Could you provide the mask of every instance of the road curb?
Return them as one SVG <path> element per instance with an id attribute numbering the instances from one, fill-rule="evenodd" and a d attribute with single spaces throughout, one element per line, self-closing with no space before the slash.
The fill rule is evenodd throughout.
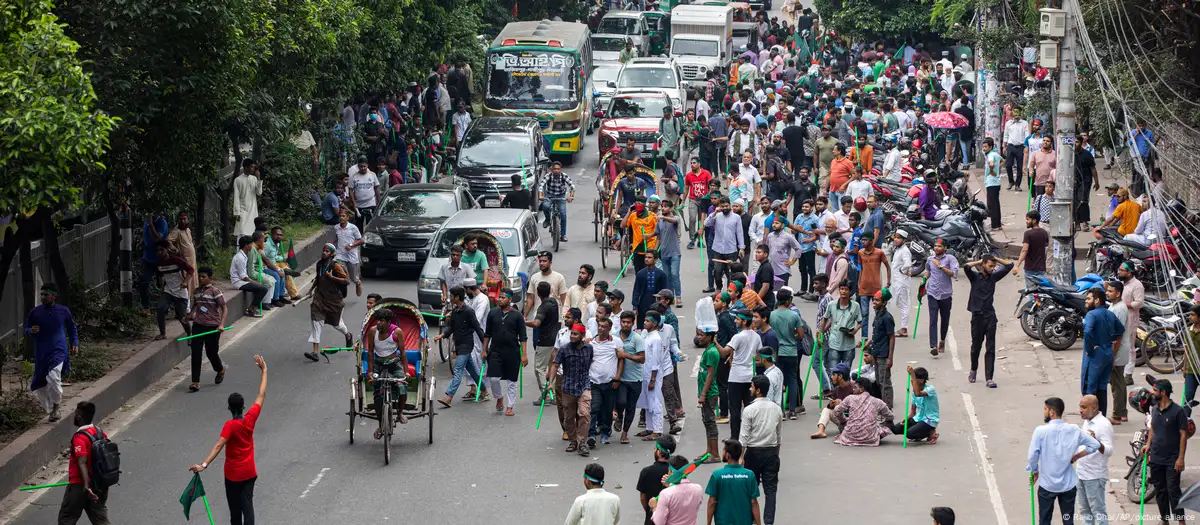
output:
<path id="1" fill-rule="evenodd" d="M 78 394 L 77 398 L 91 400 L 97 407 L 96 421 L 100 421 L 117 411 L 129 400 L 160 379 L 188 355 L 186 343 L 170 339 L 151 343 Z M 76 429 L 71 417 L 72 409 L 63 406 L 63 419 L 53 424 L 41 423 L 19 436 L 0 451 L 0 495 L 7 495 L 17 490 L 27 480 L 62 453 Z M 305 269 L 319 260 L 323 244 L 334 241 L 333 229 L 326 229 L 302 241 L 296 248 L 297 271 Z M 242 318 L 247 305 L 247 294 L 226 287 L 222 290 L 226 295 L 228 306 L 227 323 L 232 324 Z"/>

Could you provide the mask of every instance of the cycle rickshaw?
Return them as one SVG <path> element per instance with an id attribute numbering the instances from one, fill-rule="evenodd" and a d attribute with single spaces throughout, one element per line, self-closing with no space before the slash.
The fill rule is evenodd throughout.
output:
<path id="1" fill-rule="evenodd" d="M 455 241 L 456 245 L 464 246 L 466 237 L 473 235 L 477 242 L 477 249 L 485 254 L 489 269 L 481 276 L 476 274 L 476 280 L 484 290 L 492 306 L 497 303 L 501 289 L 507 286 L 507 278 L 509 268 L 507 258 L 499 241 L 494 235 L 485 230 L 472 230 L 464 233 Z M 442 362 L 449 362 L 453 374 L 452 361 L 449 361 L 450 341 L 444 339 L 437 342 L 437 351 Z M 444 304 L 442 312 L 443 317 L 448 316 L 450 309 L 449 304 Z M 448 320 L 444 318 L 440 328 L 443 332 L 448 329 Z"/>
<path id="2" fill-rule="evenodd" d="M 428 422 L 428 443 L 433 444 L 435 381 L 432 364 L 429 359 L 428 334 L 427 326 L 415 304 L 402 298 L 385 298 L 367 313 L 360 344 L 356 346 L 355 370 L 350 379 L 349 440 L 353 445 L 355 437 L 355 418 L 364 418 L 379 421 L 384 447 L 385 464 L 390 464 L 390 446 L 398 415 L 402 414 L 410 420 L 425 417 Z M 371 350 L 365 342 L 368 329 L 375 324 L 374 314 L 382 309 L 389 309 L 393 314 L 394 323 L 403 331 L 404 339 L 403 347 L 408 365 L 405 379 L 389 377 L 385 370 L 371 381 L 385 383 L 403 381 L 407 383 L 408 395 L 407 405 L 401 407 L 392 397 L 392 388 L 383 388 L 382 414 L 377 414 L 374 408 L 373 394 L 367 376 L 367 359 L 372 359 Z"/>
<path id="3" fill-rule="evenodd" d="M 593 204 L 595 239 L 600 245 L 602 267 L 607 268 L 607 257 L 610 250 L 618 249 L 614 244 L 615 237 L 619 232 L 619 223 L 613 221 L 612 215 L 616 210 L 612 207 L 616 200 L 616 182 L 623 171 L 616 171 L 616 177 L 613 176 L 613 167 L 619 163 L 620 149 L 614 149 L 601 160 L 601 171 L 597 184 L 600 196 Z M 645 192 L 639 192 L 639 196 L 647 198 L 657 194 L 658 175 L 651 169 L 641 164 L 634 164 L 635 176 L 647 185 Z M 620 260 L 624 261 L 631 253 L 630 235 L 620 235 Z"/>

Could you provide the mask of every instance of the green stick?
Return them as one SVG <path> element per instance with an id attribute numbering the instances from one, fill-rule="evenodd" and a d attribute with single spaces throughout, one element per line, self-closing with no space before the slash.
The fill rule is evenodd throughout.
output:
<path id="1" fill-rule="evenodd" d="M 351 351 L 355 349 L 352 347 L 327 347 L 322 349 L 321 348 L 321 352 L 328 352 L 333 353 L 343 351 Z"/>
<path id="2" fill-rule="evenodd" d="M 1033 198 L 1033 190 L 1032 183 L 1029 188 L 1029 192 L 1027 196 L 1027 214 L 1029 210 L 1030 212 L 1031 207 L 1031 203 Z"/>
<path id="3" fill-rule="evenodd" d="M 181 337 L 176 340 L 178 341 L 183 341 L 216 333 L 220 332 L 222 330 L 212 330 L 210 331 Z M 224 328 L 224 330 L 228 330 L 234 327 L 231 325 Z"/>
<path id="4" fill-rule="evenodd" d="M 857 373 L 861 376 L 862 372 L 862 368 L 864 363 L 865 348 L 866 340 L 865 338 L 860 346 L 859 364 Z"/>
<path id="5" fill-rule="evenodd" d="M 699 241 L 699 245 L 701 250 L 700 255 L 700 263 L 702 274 L 707 275 L 705 262 L 706 258 L 706 249 L 704 241 L 704 229 L 701 221 L 697 220 L 697 233 Z"/>
<path id="6" fill-rule="evenodd" d="M 443 319 L 446 317 L 444 316 L 439 314 L 426 312 L 421 312 L 421 315 L 427 317 L 431 317 L 439 319 Z"/>
<path id="7" fill-rule="evenodd" d="M 476 387 L 476 391 L 475 402 L 478 403 L 480 399 L 480 395 L 484 388 L 485 375 L 487 367 L 487 361 L 485 360 L 482 365 L 482 369 L 479 376 L 480 378 Z"/>
<path id="8" fill-rule="evenodd" d="M 524 365 L 519 370 L 519 398 L 523 400 L 523 375 Z"/>
<path id="9" fill-rule="evenodd" d="M 1030 478 L 1030 482 L 1029 486 L 1030 490 L 1031 520 L 1031 525 L 1037 525 L 1037 519 L 1036 512 L 1034 483 L 1033 478 L 1031 473 Z"/>
<path id="10" fill-rule="evenodd" d="M 912 337 L 913 339 L 917 339 L 917 331 L 919 324 L 919 319 L 923 303 L 919 301 L 918 304 L 918 309 L 914 321 Z"/>
<path id="11" fill-rule="evenodd" d="M 811 352 L 809 367 L 804 380 L 801 386 L 800 402 L 803 403 L 805 392 L 813 371 L 812 365 L 812 361 L 819 358 L 816 353 L 818 345 L 817 338 L 814 338 L 813 348 Z"/>
<path id="12" fill-rule="evenodd" d="M 537 421 L 535 425 L 535 429 L 540 429 L 540 425 L 542 418 L 547 397 L 553 395 L 550 393 L 549 386 L 550 382 L 551 381 L 547 380 L 544 385 L 542 391 L 541 397 L 541 401 Z"/>
<path id="13" fill-rule="evenodd" d="M 631 254 L 623 266 L 618 276 L 611 285 L 615 287 L 617 283 L 623 276 L 629 264 L 632 260 L 635 255 L 637 251 L 631 250 Z M 640 228 L 643 238 L 643 256 L 647 249 L 647 241 L 644 229 L 644 227 Z"/>
<path id="14" fill-rule="evenodd" d="M 262 262 L 261 253 L 256 250 L 256 257 L 258 280 L 261 283 L 263 280 L 263 267 Z M 264 301 L 260 300 L 259 307 L 259 314 L 261 315 L 263 310 L 262 306 Z M 271 292 L 269 290 L 268 294 Z M 265 294 L 264 297 L 265 300 Z"/>
<path id="15" fill-rule="evenodd" d="M 911 403 L 911 397 L 912 375 L 908 373 L 908 377 L 906 391 L 906 410 L 909 410 Z M 904 423 L 904 435 L 902 443 L 902 448 L 907 448 L 908 438 L 907 440 L 908 421 L 909 419 L 906 413 Z"/>
<path id="16" fill-rule="evenodd" d="M 69 485 L 69 482 L 60 482 L 58 483 L 54 483 L 34 486 L 22 487 L 18 491 L 24 491 L 37 490 L 56 487 Z"/>
<path id="17" fill-rule="evenodd" d="M 203 495 L 201 499 L 202 499 L 210 525 L 215 525 L 215 521 L 214 521 L 209 503 L 206 495 Z"/>
<path id="18" fill-rule="evenodd" d="M 1141 488 L 1139 496 L 1140 500 L 1141 500 L 1139 514 L 1139 524 L 1143 524 L 1145 515 L 1145 499 L 1147 476 L 1148 454 L 1144 454 L 1141 471 Z"/>

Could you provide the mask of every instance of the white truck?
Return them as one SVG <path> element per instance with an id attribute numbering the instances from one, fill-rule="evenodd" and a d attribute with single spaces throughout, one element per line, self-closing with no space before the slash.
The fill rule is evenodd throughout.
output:
<path id="1" fill-rule="evenodd" d="M 689 90 L 706 86 L 706 73 L 719 67 L 726 68 L 732 62 L 733 9 L 729 6 L 691 5 L 678 5 L 671 11 L 671 38 L 670 55 L 681 68 L 684 82 Z"/>

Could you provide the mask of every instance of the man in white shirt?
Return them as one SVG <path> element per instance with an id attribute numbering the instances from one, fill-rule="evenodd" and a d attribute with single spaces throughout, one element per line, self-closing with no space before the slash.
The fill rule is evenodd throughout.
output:
<path id="1" fill-rule="evenodd" d="M 1134 232 L 1124 237 L 1125 240 L 1132 240 L 1146 245 L 1150 245 L 1163 240 L 1167 238 L 1166 233 L 1168 230 L 1166 214 L 1161 210 L 1151 205 L 1144 210 L 1140 215 L 1139 220 Z M 1153 235 L 1155 239 L 1149 237 Z"/>
<path id="2" fill-rule="evenodd" d="M 349 172 L 349 181 L 351 201 L 353 207 L 357 210 L 356 222 L 359 232 L 363 230 L 373 217 L 380 194 L 380 185 L 377 175 L 369 170 L 367 157 L 359 156 L 357 165 L 351 168 Z"/>
<path id="3" fill-rule="evenodd" d="M 1014 113 L 1013 119 L 1006 124 L 1003 131 L 1003 139 L 1006 146 L 1005 155 L 1006 172 L 1009 183 L 1008 189 L 1013 189 L 1023 178 L 1023 173 L 1025 150 L 1025 140 L 1029 135 L 1029 127 L 1026 121 L 1018 114 Z M 1014 168 L 1017 174 L 1014 179 Z"/>
<path id="4" fill-rule="evenodd" d="M 771 382 L 766 397 L 782 409 L 783 401 L 783 373 L 775 364 L 774 349 L 767 347 L 763 347 L 758 353 L 756 357 L 756 364 L 763 368 L 762 375 L 766 377 Z"/>
<path id="5" fill-rule="evenodd" d="M 470 113 L 468 112 L 465 104 L 461 103 L 457 106 L 457 110 L 451 117 L 452 128 L 454 132 L 454 144 L 461 144 L 467 130 L 472 120 Z"/>
<path id="6" fill-rule="evenodd" d="M 462 281 L 467 293 L 467 304 L 474 313 L 480 326 L 481 330 L 486 330 L 486 318 L 491 306 L 490 300 L 480 287 L 476 279 L 469 278 Z M 481 354 L 482 350 L 482 342 L 479 336 L 475 334 L 472 356 L 476 370 L 482 370 Z M 481 381 L 480 385 L 474 385 L 469 393 L 473 401 L 476 388 L 484 389 L 480 395 L 480 402 L 484 403 L 492 399 L 486 388 L 486 381 Z"/>
<path id="7" fill-rule="evenodd" d="M 236 289 L 252 294 L 252 298 L 248 305 L 261 305 L 269 290 L 266 286 L 252 280 L 248 274 L 248 257 L 253 245 L 251 236 L 241 236 L 238 240 L 238 248 L 231 261 L 229 273 L 232 286 Z M 262 317 L 261 313 L 255 307 L 248 307 L 245 313 L 246 316 L 255 317 Z M 270 304 L 265 304 L 262 309 L 267 310 L 271 309 Z"/>
<path id="8" fill-rule="evenodd" d="M 762 345 L 760 336 L 753 330 L 751 313 L 744 310 L 734 312 L 739 331 L 721 351 L 723 357 L 732 356 L 726 390 L 729 397 L 728 407 L 730 416 L 730 436 L 735 439 L 740 435 L 742 419 L 742 409 L 752 401 L 750 393 L 750 382 L 754 375 L 754 357 Z"/>
<path id="9" fill-rule="evenodd" d="M 730 186 L 730 190 L 731 201 L 742 199 L 756 201 L 761 198 L 761 176 L 754 164 L 754 155 L 750 151 L 746 151 L 741 154 L 742 161 L 738 166 L 738 170 L 737 181 L 731 181 Z M 734 187 L 741 186 L 740 191 L 735 191 Z"/>
<path id="10" fill-rule="evenodd" d="M 772 215 L 772 208 L 770 200 L 765 196 L 759 199 L 760 211 L 752 216 L 749 229 L 749 234 L 751 241 L 750 246 L 756 247 L 763 242 L 766 232 L 764 222 L 767 216 Z M 753 267 L 749 273 L 754 273 Z"/>
<path id="11" fill-rule="evenodd" d="M 1098 451 L 1088 454 L 1082 445 L 1077 451 L 1075 465 L 1078 478 L 1078 491 L 1077 498 L 1079 514 L 1084 524 L 1108 525 L 1105 495 L 1109 477 L 1109 458 L 1113 452 L 1113 427 L 1109 420 L 1099 411 L 1098 400 L 1094 395 L 1086 395 L 1080 401 L 1080 414 L 1083 421 L 1081 425 L 1082 430 L 1100 442 L 1102 446 Z"/>
<path id="12" fill-rule="evenodd" d="M 342 212 L 338 226 L 334 227 L 337 244 L 337 250 L 335 256 L 335 260 L 342 263 L 347 272 L 349 279 L 355 283 L 357 296 L 362 296 L 362 286 L 359 268 L 359 247 L 364 243 L 360 230 L 353 224 L 349 224 L 349 218 L 347 212 Z"/>
<path id="13" fill-rule="evenodd" d="M 908 326 L 910 307 L 910 274 L 914 271 L 911 251 L 907 244 L 908 233 L 903 230 L 897 230 L 894 235 L 892 254 L 890 267 L 892 273 L 891 280 L 892 284 L 890 288 L 899 312 L 899 328 L 896 336 L 903 338 L 908 336 Z"/>
<path id="14" fill-rule="evenodd" d="M 671 359 L 666 344 L 659 329 L 661 325 L 661 315 L 654 310 L 646 314 L 644 322 L 645 332 L 643 333 L 645 358 L 643 366 L 643 378 L 641 390 L 636 407 L 645 410 L 646 435 L 642 438 L 647 441 L 654 441 L 663 435 L 664 407 L 663 386 L 665 382 L 665 371 Z"/>
<path id="15" fill-rule="evenodd" d="M 617 352 L 624 350 L 624 344 L 621 339 L 612 335 L 613 321 L 609 318 L 599 318 L 597 322 L 597 333 L 591 340 L 593 352 L 589 375 L 591 386 L 591 424 L 587 440 L 590 448 L 594 447 L 597 434 L 601 444 L 609 444 L 610 434 L 613 424 L 613 417 L 621 375 L 624 367 L 624 360 L 617 357 Z"/>
<path id="16" fill-rule="evenodd" d="M 620 508 L 621 504 L 619 496 L 605 491 L 603 487 L 605 478 L 604 469 L 599 463 L 591 463 L 584 468 L 584 485 L 587 490 L 585 494 L 577 497 L 570 508 L 565 525 L 616 525 L 620 520 Z"/>
<path id="17" fill-rule="evenodd" d="M 883 166 L 883 176 L 893 181 L 900 182 L 902 175 L 902 167 L 903 165 L 900 147 L 893 145 L 886 155 Z"/>

